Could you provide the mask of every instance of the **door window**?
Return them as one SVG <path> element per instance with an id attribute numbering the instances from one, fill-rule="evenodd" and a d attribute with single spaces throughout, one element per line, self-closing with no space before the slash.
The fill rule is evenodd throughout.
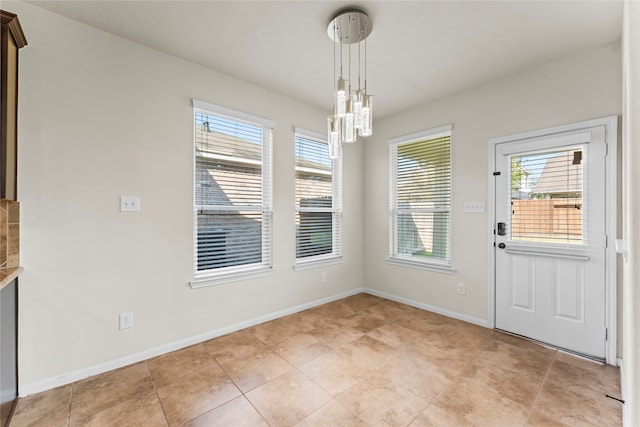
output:
<path id="1" fill-rule="evenodd" d="M 583 147 L 578 146 L 560 150 L 512 155 L 510 176 L 511 180 L 510 196 L 511 210 L 511 239 L 521 241 L 572 244 L 580 245 L 584 243 L 583 227 L 584 221 L 583 188 Z"/>

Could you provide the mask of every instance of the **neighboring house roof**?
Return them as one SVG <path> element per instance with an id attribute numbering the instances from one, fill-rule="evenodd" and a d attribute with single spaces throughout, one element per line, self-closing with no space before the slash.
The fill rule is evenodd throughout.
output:
<path id="1" fill-rule="evenodd" d="M 331 175 L 332 166 L 330 164 L 326 164 L 315 162 L 311 160 L 303 158 L 296 159 L 296 169 L 302 172 L 313 174 Z"/>
<path id="2" fill-rule="evenodd" d="M 212 158 L 221 158 L 231 161 L 235 159 L 242 163 L 242 159 L 248 159 L 260 162 L 262 158 L 262 145 L 243 139 L 235 137 L 216 131 L 209 131 L 205 130 L 201 127 L 196 127 L 196 135 L 195 142 L 197 154 L 203 157 Z M 314 174 L 331 174 L 331 165 L 319 163 L 308 159 L 298 159 L 296 166 L 303 172 Z"/>
<path id="3" fill-rule="evenodd" d="M 548 159 L 544 168 L 537 182 L 532 191 L 535 193 L 544 194 L 565 193 L 578 192 L 582 191 L 582 181 L 583 171 L 582 164 L 573 164 L 574 155 L 574 151 L 569 151 Z"/>
<path id="4" fill-rule="evenodd" d="M 196 136 L 195 141 L 197 153 L 205 157 L 213 157 L 222 156 L 232 158 L 239 158 L 250 159 L 260 161 L 262 157 L 262 145 L 246 140 L 215 131 L 208 131 L 204 130 L 200 127 L 196 127 Z"/>

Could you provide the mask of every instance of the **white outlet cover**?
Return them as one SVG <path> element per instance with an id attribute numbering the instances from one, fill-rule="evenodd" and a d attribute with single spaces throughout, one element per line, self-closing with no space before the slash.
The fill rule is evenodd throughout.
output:
<path id="1" fill-rule="evenodd" d="M 135 196 L 120 196 L 120 212 L 140 212 L 140 201 L 139 197 Z"/>
<path id="2" fill-rule="evenodd" d="M 466 295 L 466 284 L 464 283 L 458 283 L 457 292 L 460 295 Z"/>
<path id="3" fill-rule="evenodd" d="M 131 328 L 133 327 L 133 313 L 131 312 L 128 312 L 124 313 L 120 313 L 119 318 L 119 330 Z"/>

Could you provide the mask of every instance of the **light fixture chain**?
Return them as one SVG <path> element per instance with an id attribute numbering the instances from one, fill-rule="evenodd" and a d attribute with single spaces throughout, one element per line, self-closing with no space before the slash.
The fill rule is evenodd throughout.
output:
<path id="1" fill-rule="evenodd" d="M 361 87 L 361 79 L 360 81 L 361 73 L 361 42 L 359 42 L 358 45 L 358 91 L 360 91 Z M 358 16 L 358 28 L 360 28 L 360 16 Z"/>
<path id="2" fill-rule="evenodd" d="M 364 88 L 366 94 L 367 78 L 367 62 L 368 58 L 367 53 L 367 36 L 366 38 L 368 20 L 365 20 L 365 26 L 364 24 L 365 29 L 364 46 L 365 65 L 364 70 Z"/>

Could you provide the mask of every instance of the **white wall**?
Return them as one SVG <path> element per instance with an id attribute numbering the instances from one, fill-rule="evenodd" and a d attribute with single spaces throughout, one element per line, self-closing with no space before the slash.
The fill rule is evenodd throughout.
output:
<path id="1" fill-rule="evenodd" d="M 488 259 L 489 243 L 487 214 L 463 214 L 463 201 L 488 201 L 488 139 L 496 137 L 612 115 L 620 113 L 621 97 L 621 56 L 619 42 L 601 48 L 577 54 L 432 103 L 414 108 L 400 115 L 390 117 L 376 123 L 374 138 L 365 145 L 364 165 L 365 199 L 364 203 L 365 221 L 364 245 L 365 263 L 364 281 L 365 286 L 482 324 L 488 321 Z M 388 139 L 437 127 L 452 123 L 453 178 L 452 257 L 456 272 L 452 275 L 387 264 L 389 222 Z M 466 296 L 457 295 L 456 290 L 458 282 L 466 282 Z"/>
<path id="2" fill-rule="evenodd" d="M 623 48 L 623 81 L 624 93 L 623 104 L 623 184 L 624 226 L 622 238 L 627 242 L 628 252 L 624 264 L 623 310 L 624 314 L 622 384 L 622 398 L 626 401 L 623 414 L 623 422 L 625 426 L 640 426 L 640 340 L 638 333 L 640 322 L 640 294 L 638 287 L 640 280 L 640 186 L 640 173 L 637 166 L 640 161 L 640 2 L 624 2 Z"/>
<path id="3" fill-rule="evenodd" d="M 323 133 L 327 113 L 300 102 L 127 41 L 23 3 L 4 2 L 2 8 L 18 14 L 29 44 L 20 53 L 19 196 L 22 211 L 21 252 L 24 273 L 20 278 L 19 380 L 22 394 L 57 385 L 126 357 L 296 306 L 350 292 L 362 286 L 362 143 L 345 147 L 344 175 L 344 263 L 326 268 L 293 272 L 295 258 L 293 125 Z M 187 286 L 192 273 L 192 165 L 193 124 L 192 97 L 274 120 L 274 272 L 273 276 L 193 290 Z M 119 195 L 140 196 L 141 213 L 119 213 Z M 118 331 L 118 312 L 134 312 L 134 329 Z M 321 271 L 327 271 L 327 282 L 320 282 Z"/>

